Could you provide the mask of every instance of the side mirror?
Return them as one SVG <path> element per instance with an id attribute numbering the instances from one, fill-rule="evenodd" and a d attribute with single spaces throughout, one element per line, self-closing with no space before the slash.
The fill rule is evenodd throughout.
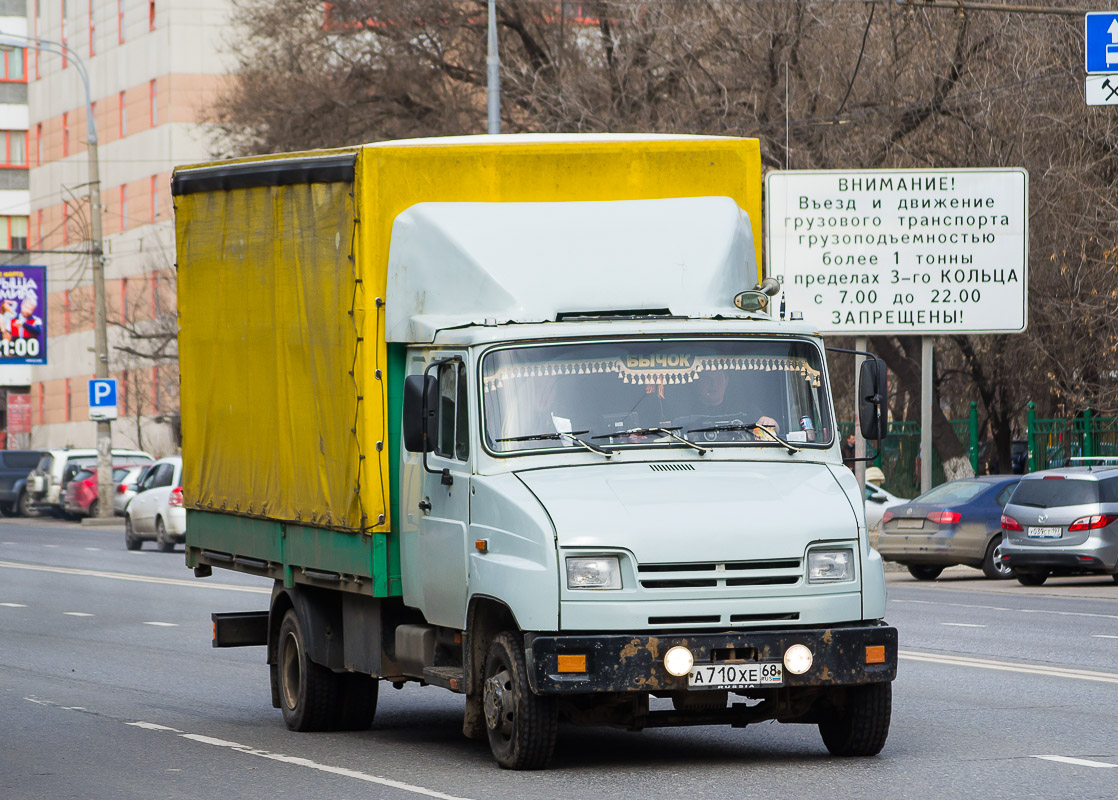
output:
<path id="1" fill-rule="evenodd" d="M 409 375 L 405 380 L 403 404 L 403 441 L 405 450 L 409 452 L 429 452 L 433 450 L 436 441 L 437 429 L 438 381 L 433 375 Z"/>
<path id="2" fill-rule="evenodd" d="M 888 419 L 886 375 L 887 369 L 884 361 L 874 358 L 862 362 L 860 370 L 858 386 L 860 427 L 863 438 L 868 440 L 879 441 L 885 438 L 888 426 Z"/>

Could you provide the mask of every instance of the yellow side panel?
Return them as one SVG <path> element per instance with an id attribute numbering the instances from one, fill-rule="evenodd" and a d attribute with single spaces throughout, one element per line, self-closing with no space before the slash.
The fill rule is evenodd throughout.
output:
<path id="1" fill-rule="evenodd" d="M 358 336 L 353 322 L 355 223 L 351 183 L 336 183 L 238 189 L 182 195 L 176 198 L 180 364 L 186 500 L 191 507 L 353 530 L 362 528 L 362 514 L 387 516 L 379 486 L 370 495 L 378 507 L 362 508 L 360 486 L 361 445 L 355 433 L 359 392 L 352 376 Z"/>
<path id="2" fill-rule="evenodd" d="M 759 142 L 754 139 L 663 139 L 659 140 L 537 142 L 509 140 L 493 144 L 416 143 L 365 146 L 360 149 L 357 168 L 358 205 L 361 210 L 358 257 L 360 326 L 366 332 L 366 344 L 375 339 L 374 365 L 384 366 L 388 360 L 383 333 L 384 315 L 374 299 L 385 298 L 386 271 L 392 224 L 398 214 L 418 202 L 536 202 L 624 200 L 716 196 L 732 197 L 749 216 L 752 226 L 760 281 L 761 255 L 762 183 Z M 381 382 L 359 372 L 368 402 L 363 404 L 361 430 L 365 438 L 388 441 L 386 400 Z M 364 484 L 367 506 L 380 500 L 369 496 L 388 484 L 388 448 L 375 457 L 366 446 Z M 369 517 L 372 530 L 388 530 L 391 520 L 378 525 L 375 513 Z"/>

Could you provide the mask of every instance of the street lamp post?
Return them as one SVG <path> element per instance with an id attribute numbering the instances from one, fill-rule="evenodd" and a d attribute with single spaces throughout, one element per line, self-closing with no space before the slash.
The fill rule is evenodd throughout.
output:
<path id="1" fill-rule="evenodd" d="M 25 47 L 55 54 L 72 60 L 81 79 L 86 101 L 87 139 L 92 269 L 94 292 L 94 333 L 95 377 L 101 379 L 109 378 L 108 346 L 104 270 L 105 262 L 104 255 L 97 130 L 93 114 L 92 99 L 88 74 L 84 62 L 75 51 L 64 43 L 16 34 L 0 33 L 0 47 Z M 98 517 L 109 518 L 113 516 L 112 492 L 112 446 L 111 421 L 97 420 L 98 479 Z"/>

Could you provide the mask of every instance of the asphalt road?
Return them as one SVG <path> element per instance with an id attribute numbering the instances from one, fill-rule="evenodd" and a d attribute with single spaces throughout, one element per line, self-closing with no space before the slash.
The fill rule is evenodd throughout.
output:
<path id="1" fill-rule="evenodd" d="M 952 569 L 932 584 L 891 571 L 888 618 L 900 630 L 902 655 L 889 742 L 878 758 L 846 760 L 829 757 L 814 727 L 762 723 L 740 731 L 721 727 L 638 732 L 563 727 L 550 771 L 514 774 L 495 767 L 485 745 L 460 737 L 462 699 L 438 688 L 383 688 L 377 720 L 367 733 L 297 734 L 287 731 L 270 699 L 262 648 L 211 649 L 210 612 L 263 609 L 267 602 L 267 583 L 225 571 L 199 581 L 184 567 L 181 548 L 173 554 L 124 551 L 122 528 L 85 528 L 69 522 L 1 520 L 0 525 L 0 799 L 49 798 L 636 798 L 659 797 L 700 798 L 1064 798 L 1113 800 L 1118 791 L 1118 585 L 1109 579 L 1055 579 L 1037 589 L 984 580 L 976 570 Z"/>

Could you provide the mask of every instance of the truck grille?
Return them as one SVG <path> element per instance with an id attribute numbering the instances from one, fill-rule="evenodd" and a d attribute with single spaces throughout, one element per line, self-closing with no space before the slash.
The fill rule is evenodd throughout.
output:
<path id="1" fill-rule="evenodd" d="M 798 583 L 802 577 L 801 559 L 776 560 L 713 563 L 643 564 L 638 566 L 638 576 L 641 586 L 646 589 L 667 589 L 787 585 Z"/>

